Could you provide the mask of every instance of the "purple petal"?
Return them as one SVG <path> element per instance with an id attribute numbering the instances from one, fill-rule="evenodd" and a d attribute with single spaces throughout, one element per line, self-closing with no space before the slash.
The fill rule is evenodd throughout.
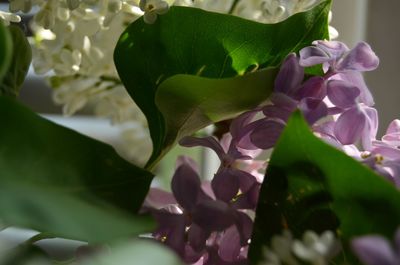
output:
<path id="1" fill-rule="evenodd" d="M 324 78 L 320 77 L 312 77 L 305 82 L 295 94 L 294 97 L 296 100 L 300 100 L 308 97 L 320 99 L 322 100 L 326 95 L 326 87 Z"/>
<path id="2" fill-rule="evenodd" d="M 207 200 L 199 203 L 196 207 L 192 214 L 193 222 L 200 226 L 203 229 L 210 231 L 221 231 L 232 225 L 234 221 L 234 210 L 230 208 L 228 204 L 218 200 L 215 201 L 211 200 Z"/>
<path id="3" fill-rule="evenodd" d="M 397 264 L 395 255 L 388 241 L 380 236 L 366 236 L 352 240 L 351 244 L 354 252 L 361 261 L 367 265 L 393 265 Z"/>
<path id="4" fill-rule="evenodd" d="M 231 205 L 234 209 L 246 209 L 255 210 L 256 206 L 257 206 L 260 188 L 260 184 L 259 183 L 255 183 L 251 189 L 247 192 L 240 195 Z"/>
<path id="5" fill-rule="evenodd" d="M 153 233 L 156 239 L 161 240 L 167 245 L 177 252 L 179 254 L 183 257 L 184 249 L 185 233 L 186 221 L 184 216 L 170 213 L 165 211 L 158 211 L 153 214 L 156 220 L 159 225 L 159 227 L 156 232 Z"/>
<path id="6" fill-rule="evenodd" d="M 270 98 L 271 102 L 276 106 L 280 108 L 285 109 L 290 111 L 294 111 L 296 109 L 297 105 L 297 101 L 286 95 L 281 93 L 273 93 Z"/>
<path id="7" fill-rule="evenodd" d="M 389 125 L 387 129 L 386 134 L 400 133 L 400 120 L 398 119 L 396 119 L 392 121 Z"/>
<path id="8" fill-rule="evenodd" d="M 275 92 L 281 93 L 289 95 L 293 91 L 299 87 L 304 77 L 304 69 L 299 64 L 296 54 L 293 53 L 288 55 L 283 63 L 277 76 L 275 80 Z"/>
<path id="9" fill-rule="evenodd" d="M 381 155 L 388 159 L 393 160 L 400 160 L 400 149 L 397 148 L 386 143 L 378 141 L 374 141 L 373 144 L 373 149 L 371 150 L 371 154 L 374 155 Z"/>
<path id="10" fill-rule="evenodd" d="M 348 72 L 346 73 L 341 73 L 336 75 L 331 79 L 335 79 L 347 81 L 354 85 L 356 87 L 360 89 L 360 91 L 359 102 L 362 103 L 366 104 L 368 106 L 373 106 L 374 104 L 374 100 L 372 95 L 367 86 L 361 73 L 359 72 Z"/>
<path id="11" fill-rule="evenodd" d="M 219 247 L 219 255 L 221 259 L 227 262 L 233 262 L 237 260 L 239 258 L 241 246 L 240 241 L 240 236 L 237 230 L 236 226 L 231 226 L 231 227 L 227 229 L 222 237 Z"/>
<path id="12" fill-rule="evenodd" d="M 237 178 L 231 174 L 231 171 L 227 169 L 223 169 L 217 173 L 214 177 L 211 183 L 216 198 L 225 202 L 230 202 L 237 194 L 239 190 L 239 183 Z"/>
<path id="13" fill-rule="evenodd" d="M 299 109 L 301 110 L 309 124 L 311 125 L 313 124 L 320 119 L 327 116 L 328 114 L 328 109 L 325 103 L 319 99 L 310 98 L 306 98 L 301 101 L 299 105 Z"/>
<path id="14" fill-rule="evenodd" d="M 338 64 L 336 68 L 339 71 L 370 71 L 374 70 L 378 67 L 379 63 L 379 59 L 368 44 L 364 42 L 359 42 Z"/>
<path id="15" fill-rule="evenodd" d="M 347 81 L 335 80 L 330 80 L 327 85 L 327 92 L 329 100 L 335 105 L 340 108 L 348 108 L 354 106 L 356 103 L 356 99 L 360 94 L 360 90 Z"/>
<path id="16" fill-rule="evenodd" d="M 279 121 L 270 119 L 264 119 L 257 121 L 259 124 L 252 133 L 251 132 L 250 138 L 253 144 L 261 149 L 267 149 L 271 148 L 275 145 L 281 134 L 285 126 L 284 122 Z"/>
<path id="17" fill-rule="evenodd" d="M 213 150 L 218 156 L 222 161 L 225 152 L 219 142 L 214 137 L 210 136 L 202 138 L 188 136 L 183 138 L 179 141 L 180 146 L 181 145 L 187 147 L 191 147 L 200 146 L 207 147 Z"/>
<path id="18" fill-rule="evenodd" d="M 238 179 L 239 187 L 242 193 L 246 193 L 257 181 L 255 177 L 251 174 L 242 170 L 237 169 L 233 168 L 229 168 L 231 169 L 228 169 L 231 176 L 236 177 L 237 181 Z"/>
<path id="19" fill-rule="evenodd" d="M 393 146 L 400 146 L 400 120 L 396 119 L 397 120 L 393 120 L 388 127 L 388 128 L 385 135 L 382 137 L 382 141 L 389 144 Z"/>
<path id="20" fill-rule="evenodd" d="M 253 221 L 247 214 L 238 211 L 236 215 L 236 225 L 239 232 L 242 247 L 248 245 L 250 239 L 252 235 L 253 225 Z"/>
<path id="21" fill-rule="evenodd" d="M 319 48 L 324 51 L 329 55 L 331 59 L 336 60 L 340 59 L 345 53 L 349 51 L 349 49 L 343 42 L 335 41 L 330 41 L 321 40 L 317 41 L 314 41 L 313 44 L 317 46 Z"/>
<path id="22" fill-rule="evenodd" d="M 193 223 L 190 227 L 188 233 L 188 240 L 191 247 L 192 247 L 194 251 L 198 252 L 203 251 L 206 245 L 206 241 L 211 233 L 207 232 L 201 228 L 197 225 Z"/>
<path id="23" fill-rule="evenodd" d="M 183 259 L 186 265 L 187 264 L 198 265 L 202 265 L 203 263 L 201 262 L 202 260 L 203 255 L 205 254 L 204 251 L 197 252 L 188 244 L 186 244 L 184 250 L 185 248 Z M 198 262 L 200 263 L 197 263 Z"/>
<path id="24" fill-rule="evenodd" d="M 329 62 L 331 59 L 328 53 L 317 47 L 312 46 L 304 48 L 300 51 L 300 57 L 299 64 L 304 67 L 308 67 L 324 63 Z"/>
<path id="25" fill-rule="evenodd" d="M 198 200 L 198 197 L 201 190 L 201 182 L 198 175 L 189 164 L 183 164 L 177 168 L 171 182 L 171 188 L 174 195 L 178 203 L 186 210 L 191 211 L 195 206 Z"/>
<path id="26" fill-rule="evenodd" d="M 236 139 L 238 141 L 247 133 L 244 129 L 252 120 L 256 114 L 261 110 L 259 109 L 255 109 L 257 110 L 254 110 L 243 113 L 234 119 L 231 123 L 230 128 L 230 132 L 232 136 L 232 138 Z"/>
<path id="27" fill-rule="evenodd" d="M 287 121 L 293 112 L 275 105 L 268 105 L 263 108 L 263 112 L 266 117 L 270 118 L 274 118 L 279 119 L 283 121 Z"/>
<path id="28" fill-rule="evenodd" d="M 376 141 L 376 136 L 378 129 L 378 114 L 376 109 L 368 107 L 364 107 L 362 108 L 366 116 L 367 121 L 366 122 L 366 126 L 363 132 L 361 140 L 362 140 L 362 144 L 364 148 L 366 151 L 370 151 L 372 147 L 372 143 L 375 139 Z"/>
<path id="29" fill-rule="evenodd" d="M 355 143 L 358 139 L 360 139 L 366 126 L 366 118 L 365 114 L 356 107 L 346 110 L 343 114 L 342 113 L 335 124 L 334 133 L 337 139 L 344 145 L 351 144 Z"/>

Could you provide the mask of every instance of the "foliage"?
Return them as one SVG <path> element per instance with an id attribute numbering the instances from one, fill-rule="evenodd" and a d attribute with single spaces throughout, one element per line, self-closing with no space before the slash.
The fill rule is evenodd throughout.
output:
<path id="1" fill-rule="evenodd" d="M 296 237 L 300 237 L 307 230 L 312 230 L 318 233 L 328 230 L 336 231 L 343 241 L 347 256 L 342 259 L 350 259 L 350 255 L 348 242 L 352 237 L 370 233 L 382 234 L 390 238 L 399 224 L 400 216 L 400 192 L 391 184 L 360 163 L 314 136 L 298 111 L 291 118 L 272 155 L 260 194 L 250 251 L 250 259 L 255 265 L 261 258 L 262 245 L 268 245 L 273 236 L 281 233 L 283 229 L 290 229 Z"/>
<path id="2" fill-rule="evenodd" d="M 187 80 L 196 80 L 193 90 L 192 85 L 183 90 L 175 90 L 174 95 L 184 99 L 193 93 L 205 98 L 211 98 L 215 93 L 214 89 L 205 89 L 200 92 L 197 88 L 211 85 L 222 91 L 226 90 L 225 86 L 219 87 L 211 81 L 223 78 L 237 77 L 236 81 L 254 74 L 247 86 L 252 88 L 253 93 L 248 95 L 254 107 L 268 97 L 270 93 L 265 93 L 261 99 L 259 95 L 272 89 L 270 80 L 265 78 L 259 79 L 260 75 L 253 70 L 278 66 L 288 53 L 297 51 L 315 40 L 328 38 L 328 14 L 331 1 L 324 1 L 319 5 L 307 12 L 297 14 L 278 24 L 261 24 L 236 17 L 213 13 L 208 13 L 202 10 L 179 7 L 172 7 L 167 14 L 160 17 L 155 24 L 149 25 L 140 19 L 131 24 L 122 35 L 116 48 L 114 58 L 120 77 L 131 96 L 146 115 L 153 143 L 153 153 L 148 165 L 154 164 L 168 149 L 176 141 L 176 137 L 187 135 L 204 126 L 227 118 L 226 114 L 240 113 L 250 106 L 236 105 L 232 97 L 225 98 L 229 110 L 221 109 L 210 118 L 206 113 L 210 110 L 202 108 L 194 114 L 198 103 L 195 99 L 188 102 L 188 106 L 181 109 L 171 117 L 171 113 L 161 112 L 160 104 L 171 99 L 163 99 L 163 93 L 159 89 L 167 79 L 178 74 L 189 75 Z M 182 122 L 171 124 L 170 120 L 176 116 L 183 117 L 190 115 L 191 119 L 186 122 L 184 128 L 180 128 Z M 182 83 L 183 77 L 168 80 L 167 86 L 175 86 L 174 82 Z M 197 75 L 208 79 L 191 77 Z M 190 124 L 193 119 L 197 124 Z"/>

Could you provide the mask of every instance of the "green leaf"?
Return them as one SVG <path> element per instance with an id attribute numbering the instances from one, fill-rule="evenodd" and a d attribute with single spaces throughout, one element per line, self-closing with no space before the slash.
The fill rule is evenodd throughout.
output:
<path id="1" fill-rule="evenodd" d="M 7 28 L 4 26 L 2 21 L 0 19 L 0 72 L 0 84 L 2 80 L 9 67 L 11 60 L 12 50 L 13 50 L 11 38 L 10 33 L 9 33 Z"/>
<path id="2" fill-rule="evenodd" d="M 148 190 L 152 178 L 152 174 L 133 165 L 120 158 L 111 147 L 46 120 L 27 109 L 17 104 L 14 100 L 4 97 L 0 97 L 0 115 L 2 119 L 2 130 L 0 130 L 0 220 L 8 224 L 32 228 L 42 232 L 52 233 L 57 236 L 90 241 L 104 241 L 115 238 L 127 236 L 151 230 L 153 223 L 146 218 L 141 218 L 133 216 L 139 209 Z"/>
<path id="3" fill-rule="evenodd" d="M 32 57 L 32 53 L 30 45 L 23 31 L 17 26 L 13 25 L 8 27 L 12 40 L 14 53 L 13 51 L 12 55 L 11 62 L 3 79 L 3 81 L 0 85 L 0 95 L 5 95 L 13 97 L 17 97 L 19 93 L 20 88 L 23 83 L 28 72 Z"/>
<path id="4" fill-rule="evenodd" d="M 183 264 L 177 256 L 169 249 L 163 246 L 158 243 L 147 240 L 140 240 L 142 241 L 129 242 L 112 247 L 111 252 L 112 253 L 100 255 L 96 257 L 91 258 L 85 262 L 82 263 L 82 265 L 116 265 L 114 264 L 123 265 L 154 265 L 158 264 L 167 265 L 181 265 Z"/>
<path id="5" fill-rule="evenodd" d="M 265 179 L 261 189 L 256 215 L 251 246 L 249 254 L 251 261 L 256 265 L 261 258 L 263 245 L 268 245 L 273 235 L 281 233 L 284 228 L 290 229 L 296 238 L 300 238 L 306 230 L 313 230 L 319 233 L 326 230 L 336 231 L 343 241 L 347 261 L 353 259 L 351 264 L 356 263 L 349 251 L 349 240 L 355 236 L 370 234 L 382 234 L 391 239 L 400 221 L 400 192 L 390 183 L 359 162 L 314 136 L 299 112 L 296 112 L 289 121 L 271 157 Z"/>
<path id="6" fill-rule="evenodd" d="M 198 9 L 179 7 L 172 7 L 167 14 L 160 16 L 155 24 L 149 25 L 140 19 L 131 24 L 122 35 L 115 50 L 114 57 L 116 66 L 122 81 L 132 97 L 145 114 L 147 118 L 153 143 L 153 153 L 148 164 L 154 163 L 173 139 L 167 138 L 171 135 L 183 133 L 181 132 L 171 132 L 171 128 L 167 128 L 166 119 L 172 119 L 166 114 L 162 113 L 156 103 L 157 91 L 162 83 L 169 78 L 177 74 L 192 75 L 215 79 L 242 76 L 257 69 L 278 66 L 290 52 L 295 52 L 308 45 L 315 39 L 328 39 L 328 14 L 331 1 L 327 0 L 309 11 L 297 14 L 280 23 L 269 25 L 246 20 L 237 17 L 209 12 Z M 254 90 L 260 91 L 273 90 L 271 85 L 269 88 L 255 86 Z M 263 97 L 252 101 L 255 103 L 267 99 L 270 94 L 266 93 Z M 236 100 L 231 104 L 229 112 L 235 109 Z M 198 79 L 196 87 L 200 87 L 203 79 Z M 227 106 L 234 97 L 227 97 Z M 192 83 L 184 90 L 191 91 Z M 197 117 L 188 121 L 196 122 Z M 243 111 L 238 107 L 236 113 Z M 186 116 L 187 112 L 178 115 Z M 228 111 L 221 108 L 222 113 Z M 216 91 L 221 88 L 214 86 Z M 174 81 L 170 81 L 171 87 Z"/>
<path id="7" fill-rule="evenodd" d="M 44 251 L 37 247 L 33 245 L 27 245 L 23 244 L 9 250 L 5 250 L 1 251 L 0 260 L 0 265 L 26 265 L 31 264 L 51 265 L 50 260 Z M 1 242 L 4 243 L 6 242 Z"/>
<path id="8" fill-rule="evenodd" d="M 265 99 L 266 95 L 270 94 L 277 72 L 277 68 L 266 69 L 242 76 L 232 78 L 220 79 L 213 79 L 195 76 L 185 75 L 177 75 L 168 79 L 160 85 L 156 94 L 156 103 L 165 118 L 166 128 L 166 139 L 164 145 L 164 151 L 167 151 L 169 147 L 173 145 L 175 140 L 179 139 L 215 122 L 235 117 L 238 112 L 247 110 L 262 103 Z"/>

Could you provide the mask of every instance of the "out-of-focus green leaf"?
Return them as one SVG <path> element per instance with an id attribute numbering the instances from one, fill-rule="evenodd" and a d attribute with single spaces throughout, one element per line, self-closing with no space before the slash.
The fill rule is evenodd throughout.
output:
<path id="1" fill-rule="evenodd" d="M 7 28 L 4 26 L 2 21 L 0 21 L 0 82 L 1 84 L 3 78 L 9 67 L 11 60 L 13 50 L 12 47 L 12 43 L 10 34 Z"/>
<path id="2" fill-rule="evenodd" d="M 122 81 L 132 97 L 147 117 L 153 144 L 153 153 L 147 165 L 154 164 L 174 140 L 172 136 L 192 133 L 191 129 L 198 129 L 198 125 L 191 125 L 191 122 L 198 123 L 197 119 L 201 119 L 209 110 L 204 108 L 202 113 L 185 122 L 186 129 L 176 128 L 176 123 L 170 128 L 166 121 L 174 118 L 168 113 L 163 113 L 157 105 L 160 101 L 160 97 L 157 92 L 165 80 L 177 74 L 189 75 L 215 79 L 242 76 L 259 69 L 278 66 L 290 52 L 295 52 L 308 45 L 315 39 L 328 39 L 328 16 L 331 0 L 326 0 L 309 11 L 297 14 L 280 23 L 274 24 L 263 24 L 228 15 L 214 13 L 192 8 L 172 7 L 167 14 L 160 16 L 155 24 L 149 25 L 140 19 L 131 24 L 122 35 L 115 50 L 114 57 L 116 66 Z M 225 118 L 227 112 L 233 114 L 243 110 L 236 105 L 239 101 L 227 95 L 224 106 L 229 106 L 229 110 L 221 107 L 213 116 L 216 121 Z M 191 82 L 186 82 L 185 92 L 203 87 L 210 86 L 214 88 L 216 94 L 220 94 L 218 86 L 206 79 L 197 79 L 195 87 Z M 257 101 L 253 99 L 247 107 L 253 107 L 263 100 L 267 99 L 270 94 L 266 93 Z M 258 95 L 265 91 L 271 91 L 272 87 L 269 82 L 267 87 L 254 87 Z M 206 98 L 210 98 L 209 89 L 204 89 L 204 96 L 198 91 L 192 93 Z M 168 86 L 173 86 L 175 81 L 182 84 L 183 76 L 168 82 Z M 198 109 L 196 105 L 179 109 L 179 111 Z M 190 116 L 187 112 L 175 115 Z M 243 97 L 247 91 L 243 91 L 238 97 Z M 197 104 L 196 100 L 191 99 L 190 103 Z M 203 119 L 203 126 L 207 125 L 207 121 Z M 221 91 L 225 91 L 224 86 Z"/>
<path id="3" fill-rule="evenodd" d="M 87 261 L 82 264 L 83 265 L 152 265 L 156 265 L 160 264 L 165 265 L 183 265 L 179 258 L 170 250 L 166 248 L 158 243 L 145 240 L 140 240 L 142 241 L 131 242 L 112 247 L 110 254 L 105 254 L 94 257 Z"/>
<path id="4" fill-rule="evenodd" d="M 300 238 L 306 230 L 311 230 L 321 233 L 326 230 L 331 230 L 335 232 L 341 237 L 346 256 L 339 257 L 341 265 L 344 260 L 351 261 L 351 265 L 357 263 L 349 250 L 349 241 L 352 237 L 368 234 L 383 234 L 390 239 L 400 222 L 400 192 L 391 184 L 362 164 L 314 136 L 299 112 L 296 112 L 289 121 L 272 155 L 260 194 L 249 255 L 252 262 L 256 265 L 262 258 L 262 246 L 269 244 L 272 237 L 281 233 L 283 229 L 290 229 L 296 238 Z"/>
<path id="5" fill-rule="evenodd" d="M 23 83 L 28 72 L 32 57 L 32 53 L 30 45 L 23 31 L 17 26 L 12 25 L 8 27 L 11 37 L 13 45 L 13 50 L 12 55 L 11 62 L 0 85 L 0 95 L 5 95 L 13 97 L 17 97 L 21 86 Z"/>
<path id="6" fill-rule="evenodd" d="M 121 237 L 126 237 L 151 230 L 154 223 L 146 218 L 135 216 L 140 207 L 147 193 L 152 178 L 152 174 L 129 163 L 119 157 L 113 149 L 109 146 L 48 121 L 21 106 L 13 100 L 5 97 L 0 97 L 0 114 L 2 118 L 2 128 L 0 132 L 0 220 L 7 224 L 31 228 L 35 229 L 41 232 L 47 232 L 56 236 L 89 241 L 105 241 Z"/>

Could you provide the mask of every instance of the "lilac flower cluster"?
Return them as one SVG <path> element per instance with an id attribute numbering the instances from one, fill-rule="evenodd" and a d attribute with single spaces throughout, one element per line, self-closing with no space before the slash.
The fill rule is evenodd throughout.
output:
<path id="1" fill-rule="evenodd" d="M 143 207 L 154 215 L 159 225 L 153 236 L 173 249 L 189 264 L 223 265 L 228 264 L 247 264 L 247 250 L 252 230 L 252 218 L 256 205 L 266 163 L 257 159 L 260 153 L 274 146 L 292 112 L 298 109 L 302 111 L 311 128 L 317 136 L 364 163 L 400 187 L 400 120 L 395 120 L 390 124 L 386 134 L 381 140 L 377 140 L 378 117 L 372 96 L 363 79 L 362 72 L 374 70 L 378 66 L 379 60 L 368 44 L 361 42 L 351 49 L 341 42 L 331 41 L 314 41 L 313 46 L 302 49 L 299 56 L 292 54 L 288 55 L 282 65 L 275 82 L 275 86 L 269 104 L 244 113 L 233 120 L 228 133 L 224 135 L 220 141 L 211 136 L 203 138 L 185 137 L 179 142 L 184 147 L 202 146 L 212 149 L 218 156 L 221 162 L 220 166 L 211 182 L 202 184 L 194 161 L 186 157 L 180 157 L 171 185 L 172 194 L 152 188 Z M 323 73 L 320 77 L 307 74 L 307 70 L 315 66 L 322 66 Z M 357 148 L 358 143 L 364 151 Z"/>

